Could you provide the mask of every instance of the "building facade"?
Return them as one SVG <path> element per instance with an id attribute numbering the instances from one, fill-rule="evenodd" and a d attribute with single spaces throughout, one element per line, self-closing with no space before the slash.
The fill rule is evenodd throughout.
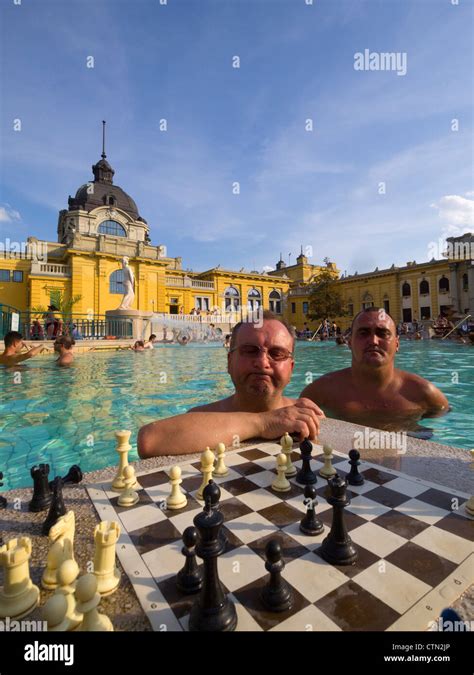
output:
<path id="1" fill-rule="evenodd" d="M 436 318 L 439 314 L 449 310 L 459 315 L 474 314 L 474 239 L 472 233 L 448 241 L 448 253 L 444 259 L 418 264 L 410 261 L 406 266 L 340 277 L 335 263 L 326 260 L 323 266 L 310 264 L 302 249 L 294 265 L 286 265 L 281 256 L 274 270 L 267 273 L 227 270 L 217 266 L 202 272 L 183 269 L 181 257 L 168 257 L 165 245 L 152 246 L 149 225 L 140 215 L 135 201 L 113 181 L 114 171 L 103 152 L 100 160 L 92 167 L 93 179 L 79 188 L 74 196 L 68 198 L 68 208 L 59 212 L 56 243 L 29 237 L 24 251 L 13 255 L 6 245 L 0 263 L 0 305 L 7 305 L 20 312 L 34 313 L 51 305 L 53 295 L 60 292 L 65 300 L 75 299 L 72 311 L 76 316 L 99 317 L 119 306 L 123 294 L 122 257 L 127 257 L 136 279 L 133 309 L 166 314 L 189 314 L 198 308 L 203 315 L 215 309 L 221 314 L 241 309 L 270 309 L 300 330 L 306 323 L 314 330 L 319 325 L 307 319 L 311 286 L 323 270 L 333 274 L 347 310 L 345 317 L 333 317 L 344 330 L 356 313 L 367 306 L 384 307 L 397 322 Z"/>

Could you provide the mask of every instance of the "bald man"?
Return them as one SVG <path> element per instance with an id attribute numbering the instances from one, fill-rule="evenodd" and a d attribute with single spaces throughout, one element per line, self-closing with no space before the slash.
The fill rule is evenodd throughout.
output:
<path id="1" fill-rule="evenodd" d="M 416 422 L 424 417 L 436 417 L 449 411 L 449 404 L 445 396 L 436 386 L 418 375 L 395 368 L 395 355 L 399 348 L 399 342 L 394 321 L 383 309 L 372 307 L 358 313 L 352 323 L 351 336 L 348 343 L 352 353 L 352 363 L 350 367 L 324 375 L 309 385 L 302 391 L 301 396 L 313 401 L 329 415 L 342 420 L 379 428 L 396 430 L 403 429 L 408 430 L 417 428 Z"/>
<path id="2" fill-rule="evenodd" d="M 180 454 L 201 451 L 220 442 L 230 445 L 253 438 L 278 439 L 286 432 L 295 434 L 302 440 L 307 437 L 316 438 L 319 431 L 319 421 L 324 415 L 317 405 L 307 399 L 292 399 L 283 395 L 283 391 L 290 381 L 294 366 L 294 337 L 288 325 L 266 310 L 260 323 L 239 323 L 233 329 L 227 361 L 227 367 L 236 391 L 229 397 L 196 407 L 184 414 L 150 423 L 140 429 L 137 441 L 138 452 L 141 458 L 163 455 Z"/>

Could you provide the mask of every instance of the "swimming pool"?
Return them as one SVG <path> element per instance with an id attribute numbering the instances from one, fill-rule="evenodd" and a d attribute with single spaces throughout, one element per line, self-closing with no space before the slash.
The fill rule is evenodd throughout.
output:
<path id="1" fill-rule="evenodd" d="M 226 370 L 226 352 L 221 345 L 191 344 L 187 346 L 160 345 L 155 350 L 141 353 L 119 352 L 78 355 L 73 368 L 54 367 L 53 357 L 39 357 L 28 362 L 21 370 L 21 382 L 16 382 L 13 371 L 0 367 L 0 469 L 4 474 L 4 489 L 31 485 L 30 467 L 39 462 L 48 462 L 51 467 L 50 477 L 63 473 L 72 463 L 79 463 L 84 471 L 95 470 L 116 463 L 114 430 L 130 428 L 133 448 L 129 457 L 136 458 L 136 435 L 140 426 L 156 419 L 184 412 L 192 406 L 229 395 L 233 391 Z M 474 445 L 474 416 L 471 409 L 474 396 L 474 350 L 469 346 L 433 341 L 403 342 L 397 360 L 398 367 L 416 372 L 432 381 L 447 395 L 453 409 L 446 417 L 421 421 L 424 425 L 434 429 L 434 441 L 469 449 Z M 347 348 L 336 346 L 333 342 L 317 343 L 299 342 L 297 346 L 295 372 L 286 394 L 297 397 L 305 385 L 307 373 L 311 372 L 315 379 L 326 372 L 349 366 L 351 354 Z"/>

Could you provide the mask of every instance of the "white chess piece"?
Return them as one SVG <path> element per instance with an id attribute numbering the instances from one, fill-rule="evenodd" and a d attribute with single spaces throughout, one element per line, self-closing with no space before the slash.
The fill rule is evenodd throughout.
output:
<path id="1" fill-rule="evenodd" d="M 285 432 L 285 435 L 281 437 L 280 442 L 281 447 L 283 452 L 287 458 L 287 465 L 285 475 L 288 477 L 292 477 L 296 475 L 297 471 L 296 467 L 292 463 L 291 455 L 293 446 L 293 440 L 289 434 Z"/>
<path id="2" fill-rule="evenodd" d="M 97 608 L 100 602 L 100 596 L 97 590 L 97 580 L 94 574 L 85 574 L 77 581 L 75 594 L 77 602 L 77 611 L 83 614 L 83 620 L 78 629 L 80 631 L 92 632 L 93 631 L 113 631 L 113 626 L 111 621 L 105 614 L 99 613 Z"/>
<path id="3" fill-rule="evenodd" d="M 204 489 L 212 478 L 214 469 L 214 465 L 215 457 L 213 453 L 208 446 L 201 456 L 201 469 L 203 476 L 202 482 L 196 494 L 196 498 L 203 501 L 203 493 Z"/>
<path id="4" fill-rule="evenodd" d="M 114 521 L 102 521 L 95 527 L 94 532 L 95 549 L 94 554 L 94 571 L 98 584 L 98 592 L 102 597 L 110 595 L 116 590 L 120 582 L 121 575 L 116 566 L 116 544 L 120 535 L 120 526 L 118 522 Z"/>
<path id="5" fill-rule="evenodd" d="M 291 489 L 291 485 L 287 479 L 285 475 L 287 466 L 287 458 L 284 453 L 280 453 L 277 457 L 277 477 L 274 481 L 271 486 L 273 490 L 280 492 L 286 492 Z"/>
<path id="6" fill-rule="evenodd" d="M 474 518 L 474 496 L 471 496 L 466 503 L 465 502 L 464 508 L 466 512 L 469 517 Z M 471 458 L 473 461 L 470 465 L 471 470 L 472 469 L 474 468 L 474 449 L 470 449 Z"/>
<path id="7" fill-rule="evenodd" d="M 70 510 L 56 522 L 49 530 L 48 537 L 52 543 L 47 555 L 46 566 L 42 576 L 41 584 L 44 589 L 51 590 L 57 589 L 58 585 L 57 572 L 62 563 L 67 559 L 74 559 L 74 554 L 75 516 L 74 511 Z"/>
<path id="8" fill-rule="evenodd" d="M 326 478 L 330 478 L 337 473 L 335 469 L 332 464 L 332 460 L 333 456 L 331 447 L 327 445 L 323 445 L 324 461 L 324 466 L 320 469 L 319 473 L 322 477 Z"/>
<path id="9" fill-rule="evenodd" d="M 59 587 L 56 589 L 55 594 L 61 594 L 65 597 L 67 605 L 65 616 L 67 623 L 66 631 L 73 631 L 79 626 L 83 619 L 82 614 L 77 611 L 75 594 L 76 582 L 79 572 L 79 566 L 75 560 L 70 559 L 64 561 L 61 565 L 58 571 L 58 577 Z"/>
<path id="10" fill-rule="evenodd" d="M 10 540 L 0 548 L 0 565 L 4 570 L 4 586 L 0 590 L 0 618 L 19 619 L 29 614 L 38 604 L 40 592 L 38 587 L 31 582 L 29 564 L 32 548 L 31 540 L 28 536 Z"/>
<path id="11" fill-rule="evenodd" d="M 117 440 L 116 452 L 119 453 L 119 464 L 117 473 L 111 485 L 111 489 L 116 492 L 120 492 L 125 488 L 124 477 L 124 471 L 126 466 L 128 466 L 128 453 L 131 447 L 129 440 L 132 431 L 125 430 L 115 431 L 115 436 Z M 131 487 L 135 489 L 140 486 L 135 479 L 135 484 Z"/>
<path id="12" fill-rule="evenodd" d="M 216 449 L 217 453 L 217 462 L 214 471 L 214 476 L 225 476 L 229 474 L 229 470 L 225 464 L 225 458 L 226 446 L 222 442 L 218 444 Z"/>
<path id="13" fill-rule="evenodd" d="M 124 470 L 124 478 L 125 488 L 120 495 L 118 499 L 118 505 L 124 507 L 130 507 L 136 504 L 139 500 L 139 495 L 134 490 L 132 486 L 136 485 L 135 473 L 134 469 L 131 465 L 127 465 Z"/>
<path id="14" fill-rule="evenodd" d="M 181 475 L 181 469 L 177 464 L 171 467 L 169 474 L 171 486 L 171 492 L 166 501 L 166 508 L 173 510 L 178 510 L 187 506 L 187 499 L 179 486 L 182 482 Z"/>
<path id="15" fill-rule="evenodd" d="M 48 631 L 59 632 L 64 632 L 68 630 L 69 624 L 69 620 L 67 617 L 68 603 L 65 595 L 61 594 L 54 594 L 45 604 L 42 609 L 42 615 L 48 626 Z"/>

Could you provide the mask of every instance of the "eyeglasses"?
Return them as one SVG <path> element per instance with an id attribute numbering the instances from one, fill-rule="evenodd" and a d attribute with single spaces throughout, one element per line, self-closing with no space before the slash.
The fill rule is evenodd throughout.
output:
<path id="1" fill-rule="evenodd" d="M 258 358 L 263 353 L 267 354 L 269 359 L 277 362 L 286 360 L 293 357 L 293 353 L 284 348 L 278 347 L 270 347 L 269 349 L 256 345 L 245 344 L 232 348 L 230 352 L 238 351 L 240 356 L 246 358 Z"/>

